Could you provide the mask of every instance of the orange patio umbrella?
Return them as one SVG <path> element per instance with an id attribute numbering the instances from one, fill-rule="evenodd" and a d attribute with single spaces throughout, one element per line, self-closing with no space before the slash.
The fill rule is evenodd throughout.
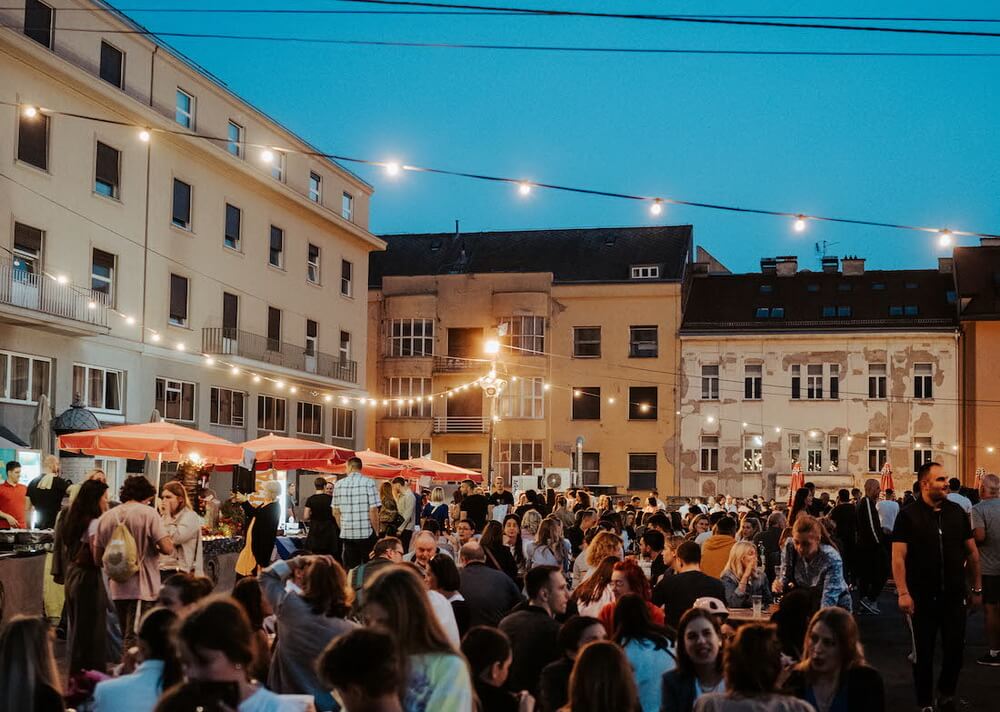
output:
<path id="1" fill-rule="evenodd" d="M 893 477 L 893 470 L 891 464 L 887 461 L 884 465 L 881 471 L 880 485 L 882 492 L 884 492 L 889 489 L 895 490 L 895 487 Z"/>
<path id="2" fill-rule="evenodd" d="M 795 495 L 798 489 L 804 487 L 805 483 L 804 476 L 801 465 L 798 461 L 795 461 L 792 466 L 789 488 L 789 493 L 788 506 L 791 507 L 793 503 Z"/>
<path id="3" fill-rule="evenodd" d="M 168 422 L 151 422 L 105 428 L 58 436 L 58 449 L 92 456 L 137 459 L 157 456 L 166 461 L 197 460 L 210 465 L 226 465 L 239 464 L 249 460 L 243 446 L 232 443 L 222 438 Z"/>
<path id="4" fill-rule="evenodd" d="M 368 476 L 381 479 L 387 479 L 399 476 L 411 478 L 432 474 L 413 467 L 405 462 L 387 455 L 368 449 L 354 453 L 354 456 L 360 458 L 362 462 L 362 473 Z M 322 472 L 329 472 L 337 474 L 344 474 L 347 470 L 345 463 L 315 469 Z"/>
<path id="5" fill-rule="evenodd" d="M 479 483 L 483 481 L 482 474 L 473 470 L 438 461 L 428 458 L 412 458 L 404 462 L 412 467 L 430 473 L 434 480 L 451 482 L 462 481 L 467 479 Z"/>
<path id="6" fill-rule="evenodd" d="M 255 469 L 259 470 L 274 469 L 278 470 L 313 469 L 343 464 L 354 455 L 354 451 L 318 442 L 270 434 L 263 437 L 245 442 L 240 445 L 252 453 L 256 461 Z"/>

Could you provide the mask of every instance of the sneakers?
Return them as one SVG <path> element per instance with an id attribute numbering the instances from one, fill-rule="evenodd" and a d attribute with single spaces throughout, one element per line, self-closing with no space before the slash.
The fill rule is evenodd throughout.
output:
<path id="1" fill-rule="evenodd" d="M 871 615 L 877 615 L 881 613 L 876 601 L 870 601 L 863 597 L 859 599 L 859 605 L 861 609 L 861 612 Z"/>
<path id="2" fill-rule="evenodd" d="M 988 650 L 985 654 L 976 661 L 980 665 L 996 667 L 1000 667 L 1000 655 L 991 655 Z"/>

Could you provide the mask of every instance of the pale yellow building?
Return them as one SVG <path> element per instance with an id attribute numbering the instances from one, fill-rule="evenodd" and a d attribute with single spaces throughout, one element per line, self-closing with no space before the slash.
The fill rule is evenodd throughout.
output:
<path id="1" fill-rule="evenodd" d="M 235 441 L 271 432 L 360 446 L 364 423 L 339 397 L 364 395 L 367 330 L 365 288 L 369 252 L 384 246 L 367 228 L 372 187 L 336 163 L 304 154 L 316 149 L 234 94 L 191 61 L 147 36 L 128 33 L 140 28 L 102 2 L 28 2 L 0 13 L 0 204 L 0 421 L 26 439 L 39 395 L 47 394 L 58 413 L 78 398 L 106 423 L 147 421 L 154 408 L 170 420 L 208 430 Z"/>
<path id="2" fill-rule="evenodd" d="M 369 439 L 377 449 L 404 458 L 421 454 L 484 472 L 489 470 L 492 433 L 494 471 L 511 483 L 513 477 L 544 472 L 564 487 L 571 482 L 613 487 L 620 491 L 675 493 L 676 442 L 674 435 L 678 354 L 676 336 L 681 310 L 681 286 L 688 273 L 692 228 L 684 226 L 383 236 L 388 251 L 373 255 L 369 280 L 369 392 L 380 393 L 376 420 L 369 423 Z M 492 371 L 505 383 L 495 400 L 489 396 L 490 383 L 476 383 Z M 483 347 L 493 337 L 503 345 L 495 360 Z"/>

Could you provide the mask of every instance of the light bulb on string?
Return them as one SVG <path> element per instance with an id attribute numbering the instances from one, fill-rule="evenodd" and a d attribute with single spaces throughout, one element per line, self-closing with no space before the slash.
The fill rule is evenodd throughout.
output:
<path id="1" fill-rule="evenodd" d="M 37 107 L 30 105 L 25 105 L 22 110 L 23 115 L 27 118 L 31 119 L 36 117 L 39 113 Z"/>
<path id="2" fill-rule="evenodd" d="M 285 387 L 285 383 L 281 380 L 277 380 L 276 382 L 275 380 L 275 387 L 280 390 L 284 388 Z"/>
<path id="3" fill-rule="evenodd" d="M 261 382 L 261 378 L 258 374 L 254 374 L 252 381 L 255 383 L 259 383 Z"/>
<path id="4" fill-rule="evenodd" d="M 383 164 L 387 175 L 394 177 L 398 176 L 401 170 L 400 163 L 392 161 L 393 162 L 387 162 Z"/>
<path id="5" fill-rule="evenodd" d="M 186 345 L 182 342 L 178 342 L 175 347 L 177 351 L 179 351 L 184 352 L 186 349 Z"/>
<path id="6" fill-rule="evenodd" d="M 126 323 L 131 326 L 135 324 L 136 322 L 135 318 L 131 316 L 126 316 L 125 319 Z"/>
<path id="7" fill-rule="evenodd" d="M 55 278 L 58 284 L 63 285 L 67 284 L 69 280 L 67 276 L 63 274 L 60 274 Z"/>
<path id="8" fill-rule="evenodd" d="M 795 220 L 793 224 L 793 228 L 795 232 L 803 232 L 806 228 L 806 218 L 802 215 L 798 215 Z"/>
<path id="9" fill-rule="evenodd" d="M 275 156 L 274 152 L 270 150 L 266 149 L 260 152 L 260 158 L 263 163 L 270 164 L 274 162 Z"/>
<path id="10" fill-rule="evenodd" d="M 711 415 L 707 416 L 706 421 L 709 425 L 715 423 L 715 417 Z"/>
<path id="11" fill-rule="evenodd" d="M 345 405 L 349 404 L 349 400 L 347 397 L 341 396 L 340 399 L 340 404 Z"/>
<path id="12" fill-rule="evenodd" d="M 237 375 L 241 372 L 237 366 L 232 366 L 230 370 L 231 374 L 233 375 Z"/>
<path id="13" fill-rule="evenodd" d="M 943 229 L 938 234 L 938 245 L 943 248 L 951 247 L 954 241 L 954 237 L 951 231 L 947 229 Z"/>
<path id="14" fill-rule="evenodd" d="M 97 304 L 95 301 L 91 300 L 92 301 L 89 301 L 87 306 L 89 310 L 94 310 L 97 308 Z"/>
<path id="15" fill-rule="evenodd" d="M 608 399 L 608 403 L 613 405 L 615 402 L 615 398 L 613 397 L 609 397 Z"/>
<path id="16" fill-rule="evenodd" d="M 161 337 L 159 333 L 155 332 L 151 334 L 150 338 L 152 342 L 157 343 L 161 340 Z"/>
<path id="17" fill-rule="evenodd" d="M 211 366 L 215 364 L 215 359 L 210 355 L 205 357 L 205 364 L 209 366 Z"/>
<path id="18" fill-rule="evenodd" d="M 518 184 L 518 191 L 521 196 L 526 196 L 530 194 L 532 187 L 530 183 L 523 181 Z"/>
<path id="19" fill-rule="evenodd" d="M 296 386 L 292 386 L 289 388 L 289 392 L 293 394 L 297 393 L 297 388 Z"/>
<path id="20" fill-rule="evenodd" d="M 650 214 L 654 216 L 658 216 L 662 214 L 663 210 L 663 200 L 658 198 L 654 199 L 649 208 Z"/>
<path id="21" fill-rule="evenodd" d="M 141 130 L 138 135 L 141 142 L 146 143 L 150 141 L 151 135 L 148 130 Z"/>
<path id="22" fill-rule="evenodd" d="M 774 429 L 775 433 L 780 433 L 781 431 L 781 427 L 776 425 Z"/>
<path id="23" fill-rule="evenodd" d="M 326 402 L 330 402 L 332 401 L 332 397 L 330 394 L 326 394 L 325 396 L 324 394 L 324 401 Z"/>

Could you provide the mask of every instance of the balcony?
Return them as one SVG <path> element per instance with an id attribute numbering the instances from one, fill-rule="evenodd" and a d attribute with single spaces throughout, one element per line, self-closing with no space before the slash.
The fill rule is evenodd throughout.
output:
<path id="1" fill-rule="evenodd" d="M 476 359 L 471 357 L 453 356 L 434 356 L 432 369 L 434 373 L 450 373 L 465 372 L 473 370 L 479 370 L 488 369 L 488 363 L 482 358 Z"/>
<path id="2" fill-rule="evenodd" d="M 105 295 L 86 288 L 60 282 L 39 273 L 28 271 L 8 259 L 0 259 L 0 319 L 7 322 L 37 326 L 72 335 L 90 335 L 108 332 L 108 309 Z"/>
<path id="3" fill-rule="evenodd" d="M 440 417 L 434 417 L 433 428 L 433 434 L 478 434 L 487 433 L 489 428 L 489 418 L 481 416 L 460 416 Z"/>
<path id="4" fill-rule="evenodd" d="M 236 329 L 216 327 L 202 328 L 202 352 L 206 354 L 240 357 L 257 361 L 274 366 L 300 371 L 327 378 L 353 383 L 357 383 L 357 365 L 355 361 L 345 360 L 320 352 L 308 353 L 304 347 L 273 340 L 265 336 Z"/>

